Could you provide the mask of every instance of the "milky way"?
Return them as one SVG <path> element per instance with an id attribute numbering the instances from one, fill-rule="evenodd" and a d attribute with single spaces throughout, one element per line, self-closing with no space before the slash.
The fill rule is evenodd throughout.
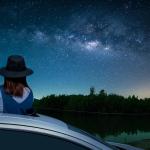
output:
<path id="1" fill-rule="evenodd" d="M 134 94 L 140 97 L 150 97 L 150 24 L 150 2 L 145 0 L 107 0 L 103 1 L 97 0 L 83 0 L 79 1 L 63 0 L 47 1 L 49 0 L 26 1 L 22 0 L 10 1 L 5 0 L 0 2 L 0 61 L 1 59 L 0 66 L 4 66 L 9 55 L 14 54 L 19 54 L 24 56 L 28 66 L 34 70 L 34 75 L 28 78 L 29 84 L 33 89 L 35 97 L 41 97 L 50 94 L 87 94 L 91 86 L 95 87 L 97 92 L 103 89 L 107 90 L 110 93 L 115 93 L 127 96 Z"/>

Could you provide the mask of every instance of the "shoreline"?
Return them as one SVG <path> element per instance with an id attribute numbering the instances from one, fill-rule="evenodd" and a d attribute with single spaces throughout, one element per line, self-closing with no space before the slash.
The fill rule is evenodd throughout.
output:
<path id="1" fill-rule="evenodd" d="M 82 111 L 70 110 L 65 110 L 50 108 L 36 108 L 34 109 L 38 112 L 39 111 L 46 111 L 44 112 L 48 111 L 56 113 L 58 112 L 62 112 L 67 113 L 68 112 L 72 114 L 84 114 L 87 115 L 85 114 L 92 115 L 98 115 L 113 116 L 150 116 L 150 113 L 109 113 L 95 112 Z"/>

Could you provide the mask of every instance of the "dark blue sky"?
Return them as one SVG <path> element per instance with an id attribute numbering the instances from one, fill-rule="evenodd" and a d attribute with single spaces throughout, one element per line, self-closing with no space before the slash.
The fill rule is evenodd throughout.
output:
<path id="1" fill-rule="evenodd" d="M 150 1 L 142 0 L 79 0 L 81 1 L 73 0 L 37 0 L 33 1 L 15 0 L 4 0 L 0 2 L 0 67 L 5 66 L 8 55 L 19 54 L 24 56 L 28 66 L 34 70 L 34 74 L 28 78 L 29 85 L 30 85 L 34 92 L 34 96 L 38 98 L 50 94 L 87 94 L 91 86 L 95 87 L 97 91 L 104 89 L 110 93 L 115 93 L 127 96 L 134 94 L 140 97 L 150 97 Z M 3 79 L 1 76 L 0 81 L 3 84 Z"/>

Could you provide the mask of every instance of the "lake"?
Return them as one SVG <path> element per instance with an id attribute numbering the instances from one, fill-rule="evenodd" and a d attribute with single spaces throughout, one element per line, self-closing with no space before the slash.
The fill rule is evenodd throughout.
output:
<path id="1" fill-rule="evenodd" d="M 105 140 L 113 141 L 123 143 L 128 143 L 132 145 L 138 146 L 148 150 L 150 149 L 150 116 L 138 115 L 140 116 L 132 115 L 110 115 L 86 114 L 77 113 L 63 112 L 58 112 L 40 111 L 40 113 L 48 115 L 57 118 L 77 127 L 78 127 L 95 135 Z"/>

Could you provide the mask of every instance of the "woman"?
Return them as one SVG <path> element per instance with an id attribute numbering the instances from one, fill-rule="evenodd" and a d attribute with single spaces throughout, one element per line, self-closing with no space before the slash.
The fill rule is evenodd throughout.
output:
<path id="1" fill-rule="evenodd" d="M 32 70 L 26 67 L 25 62 L 23 57 L 18 55 L 12 55 L 8 57 L 8 58 L 6 67 L 0 68 L 0 76 L 1 74 L 4 78 L 4 83 L 1 87 L 0 85 L 0 111 L 5 113 L 22 114 L 26 114 L 30 113 L 31 114 L 33 113 L 32 109 L 33 99 L 33 95 L 32 91 L 28 85 L 26 80 L 26 76 L 30 75 L 34 72 Z"/>

